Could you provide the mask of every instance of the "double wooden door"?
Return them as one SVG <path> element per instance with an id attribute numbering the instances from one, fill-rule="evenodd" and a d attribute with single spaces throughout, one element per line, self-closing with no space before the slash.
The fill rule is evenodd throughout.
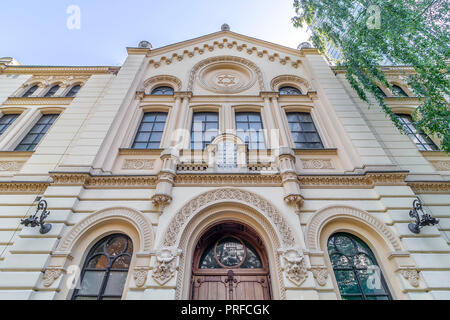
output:
<path id="1" fill-rule="evenodd" d="M 264 246 L 255 232 L 248 227 L 234 223 L 224 223 L 214 227 L 204 234 L 198 244 L 194 255 L 191 288 L 191 300 L 271 300 L 270 276 L 268 265 Z"/>

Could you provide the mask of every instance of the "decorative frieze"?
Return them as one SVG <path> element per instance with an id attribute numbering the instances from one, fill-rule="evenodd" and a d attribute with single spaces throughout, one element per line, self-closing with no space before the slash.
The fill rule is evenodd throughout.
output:
<path id="1" fill-rule="evenodd" d="M 72 97 L 10 97 L 2 104 L 5 105 L 70 105 L 74 98 Z"/>
<path id="2" fill-rule="evenodd" d="M 450 181 L 443 181 L 435 182 L 432 181 L 428 182 L 408 182 L 407 185 L 410 186 L 414 193 L 419 194 L 431 194 L 435 193 L 438 194 L 445 193 L 450 193 Z"/>
<path id="3" fill-rule="evenodd" d="M 323 169 L 334 169 L 334 166 L 331 159 L 301 159 L 303 169 L 314 169 L 318 170 Z"/>
<path id="4" fill-rule="evenodd" d="M 278 175 L 266 175 L 262 174 L 258 175 L 240 174 L 233 175 L 223 174 L 225 175 L 214 174 L 208 175 L 205 174 L 201 175 L 177 175 L 175 178 L 175 186 L 190 185 L 256 185 L 260 185 L 281 186 L 281 177 Z"/>
<path id="5" fill-rule="evenodd" d="M 154 169 L 155 159 L 125 159 L 124 163 L 123 164 L 122 169 L 129 170 L 152 170 Z"/>
<path id="6" fill-rule="evenodd" d="M 39 194 L 44 193 L 47 188 L 50 184 L 49 183 L 39 182 L 0 182 L 0 193 L 6 193 L 29 194 Z"/>
<path id="7" fill-rule="evenodd" d="M 430 161 L 437 171 L 450 171 L 450 161 L 441 160 L 438 160 L 434 161 Z"/>

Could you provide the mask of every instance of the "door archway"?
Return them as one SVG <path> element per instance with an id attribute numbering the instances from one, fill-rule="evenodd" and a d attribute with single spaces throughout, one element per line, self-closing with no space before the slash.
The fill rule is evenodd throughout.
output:
<path id="1" fill-rule="evenodd" d="M 191 280 L 190 300 L 272 300 L 270 274 L 266 250 L 263 242 L 253 229 L 243 224 L 231 221 L 227 221 L 212 226 L 204 233 L 198 242 L 194 251 Z"/>

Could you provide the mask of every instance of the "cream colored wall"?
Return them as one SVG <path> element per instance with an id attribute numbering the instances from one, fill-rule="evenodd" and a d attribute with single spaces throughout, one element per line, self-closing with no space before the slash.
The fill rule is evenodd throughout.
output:
<path id="1" fill-rule="evenodd" d="M 377 108 L 369 109 L 359 101 L 340 75 L 336 76 L 320 55 L 299 52 L 225 33 L 204 40 L 204 44 L 188 43 L 169 48 L 131 52 L 117 75 L 92 75 L 70 105 L 60 106 L 64 111 L 33 154 L 22 158 L 27 162 L 19 172 L 0 172 L 1 182 L 38 181 L 49 184 L 40 190 L 11 191 L 0 195 L 0 282 L 0 299 L 70 299 L 67 289 L 58 294 L 68 276 L 60 276 L 47 287 L 44 283 L 43 272 L 57 266 L 67 267 L 71 263 L 81 264 L 83 249 L 72 249 L 73 259 L 66 253 L 57 252 L 62 238 L 79 228 L 88 240 L 101 234 L 91 235 L 89 226 L 79 227 L 86 219 L 108 208 L 126 207 L 138 212 L 138 216 L 151 224 L 154 235 L 154 247 L 137 255 L 135 259 L 148 273 L 144 285 L 138 286 L 135 279 L 135 264 L 130 268 L 124 297 L 128 299 L 175 299 L 178 273 L 166 285 L 161 285 L 151 277 L 157 265 L 156 253 L 161 249 L 169 225 L 185 205 L 194 198 L 217 189 L 228 188 L 250 192 L 268 201 L 288 224 L 296 238 L 296 249 L 304 255 L 307 278 L 301 285 L 296 285 L 279 270 L 287 299 L 335 299 L 339 296 L 325 252 L 317 252 L 308 247 L 307 227 L 312 218 L 326 208 L 340 207 L 355 208 L 375 219 L 372 225 L 355 221 L 364 239 L 374 241 L 374 250 L 383 268 L 389 272 L 390 286 L 396 299 L 450 299 L 450 203 L 448 193 L 416 193 L 403 182 L 383 181 L 366 185 L 358 180 L 348 184 L 338 180 L 359 173 L 364 180 L 364 170 L 412 171 L 412 176 L 439 181 L 449 178 L 437 171 L 416 148 L 407 136 L 402 136 Z M 139 108 L 168 110 L 171 123 L 166 128 L 175 128 L 189 122 L 188 108 L 195 106 L 212 106 L 222 111 L 221 127 L 233 127 L 232 108 L 243 105 L 261 108 L 266 127 L 273 128 L 281 124 L 287 127 L 283 112 L 278 115 L 276 105 L 282 108 L 307 107 L 312 113 L 326 148 L 338 150 L 296 155 L 295 173 L 305 180 L 310 173 L 322 179 L 318 184 L 310 183 L 300 184 L 300 193 L 304 200 L 300 210 L 284 202 L 285 192 L 281 181 L 267 185 L 216 182 L 209 184 L 184 185 L 176 182 L 172 191 L 172 202 L 164 207 L 150 201 L 157 194 L 157 175 L 165 163 L 157 152 L 130 153 L 119 148 L 130 148 L 143 111 Z M 188 94 L 176 93 L 174 97 L 137 97 L 146 79 L 161 75 L 171 75 L 181 80 L 181 91 L 186 91 L 191 69 L 200 61 L 218 56 L 234 56 L 250 61 L 261 70 L 265 91 L 272 91 L 271 80 L 280 75 L 294 75 L 310 82 L 318 98 L 301 96 L 299 100 L 285 96 L 278 99 L 260 97 L 258 81 L 249 89 L 239 94 L 222 96 L 209 92 L 195 84 L 192 99 Z M 417 194 L 440 222 L 438 226 L 424 228 L 420 235 L 414 235 L 406 228 L 410 220 L 408 213 Z M 54 226 L 49 234 L 41 235 L 38 230 L 21 226 L 20 219 L 33 213 L 37 204 L 33 201 L 40 194 L 48 201 L 51 214 L 47 220 Z M 30 76 L 10 77 L 0 74 L 0 103 L 12 95 Z M 395 251 L 389 241 L 375 231 L 379 220 L 401 245 L 401 251 Z M 305 169 L 301 160 L 332 160 L 333 168 Z M 124 169 L 125 160 L 144 160 L 152 162 L 151 170 Z M 416 288 L 400 273 L 406 267 L 419 271 L 420 283 Z M 330 234 L 343 228 L 352 229 L 352 219 L 348 218 L 339 223 L 326 225 L 323 229 Z M 319 284 L 313 273 L 315 267 L 328 268 L 325 285 Z M 146 174 L 156 182 L 140 182 L 132 177 Z M 133 233 L 134 238 L 144 237 L 131 227 L 125 228 L 116 230 Z M 170 147 L 170 138 L 166 131 L 162 148 Z M 52 170 L 60 173 L 59 179 L 53 174 L 54 182 L 49 174 Z M 228 204 L 217 204 L 225 213 Z M 100 175 L 105 182 L 91 182 Z M 69 174 L 86 173 L 82 177 Z M 67 173 L 67 180 L 61 178 L 63 173 Z M 82 241 L 80 246 L 90 246 Z M 284 129 L 289 138 L 289 129 Z"/>

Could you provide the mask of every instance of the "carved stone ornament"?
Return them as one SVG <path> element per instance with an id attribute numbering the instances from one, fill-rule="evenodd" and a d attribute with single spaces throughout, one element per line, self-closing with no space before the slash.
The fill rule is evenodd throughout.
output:
<path id="1" fill-rule="evenodd" d="M 122 169 L 131 170 L 150 170 L 154 169 L 155 160 L 153 159 L 125 159 Z"/>
<path id="2" fill-rule="evenodd" d="M 23 164 L 23 162 L 13 161 L 0 161 L 0 171 L 19 171 Z"/>
<path id="3" fill-rule="evenodd" d="M 62 269 L 58 268 L 47 268 L 44 273 L 43 280 L 43 284 L 45 287 L 49 287 L 59 278 L 62 273 Z"/>
<path id="4" fill-rule="evenodd" d="M 305 261 L 304 256 L 294 249 L 289 249 L 291 250 L 282 251 L 282 256 L 284 265 L 283 269 L 287 278 L 297 286 L 301 286 L 301 285 L 306 279 L 308 275 Z"/>
<path id="5" fill-rule="evenodd" d="M 154 206 L 163 207 L 164 207 L 170 204 L 172 200 L 172 197 L 167 195 L 161 194 L 157 194 L 159 195 L 154 195 L 151 200 L 152 201 Z"/>
<path id="6" fill-rule="evenodd" d="M 302 196 L 301 195 L 293 194 L 285 197 L 284 200 L 287 204 L 292 205 L 298 208 L 303 204 L 304 200 Z"/>
<path id="7" fill-rule="evenodd" d="M 445 161 L 442 160 L 438 161 L 430 161 L 437 171 L 450 171 L 450 161 Z"/>
<path id="8" fill-rule="evenodd" d="M 154 268 L 152 277 L 156 282 L 162 286 L 164 285 L 173 278 L 178 267 L 178 258 L 181 254 L 182 251 L 178 249 L 164 249 L 157 252 L 156 257 L 156 265 Z"/>
<path id="9" fill-rule="evenodd" d="M 135 281 L 136 286 L 139 287 L 139 288 L 144 286 L 146 282 L 149 268 L 143 267 L 138 267 L 136 268 L 135 268 L 133 277 Z"/>
<path id="10" fill-rule="evenodd" d="M 325 286 L 327 282 L 328 276 L 328 271 L 326 267 L 313 267 L 311 270 L 316 281 L 320 286 Z"/>
<path id="11" fill-rule="evenodd" d="M 415 269 L 405 269 L 401 270 L 401 273 L 404 278 L 409 281 L 410 284 L 414 287 L 419 287 L 420 282 L 419 284 L 420 279 L 418 271 Z"/>
<path id="12" fill-rule="evenodd" d="M 333 169 L 334 167 L 331 160 L 329 159 L 302 159 L 302 164 L 304 169 Z"/>

